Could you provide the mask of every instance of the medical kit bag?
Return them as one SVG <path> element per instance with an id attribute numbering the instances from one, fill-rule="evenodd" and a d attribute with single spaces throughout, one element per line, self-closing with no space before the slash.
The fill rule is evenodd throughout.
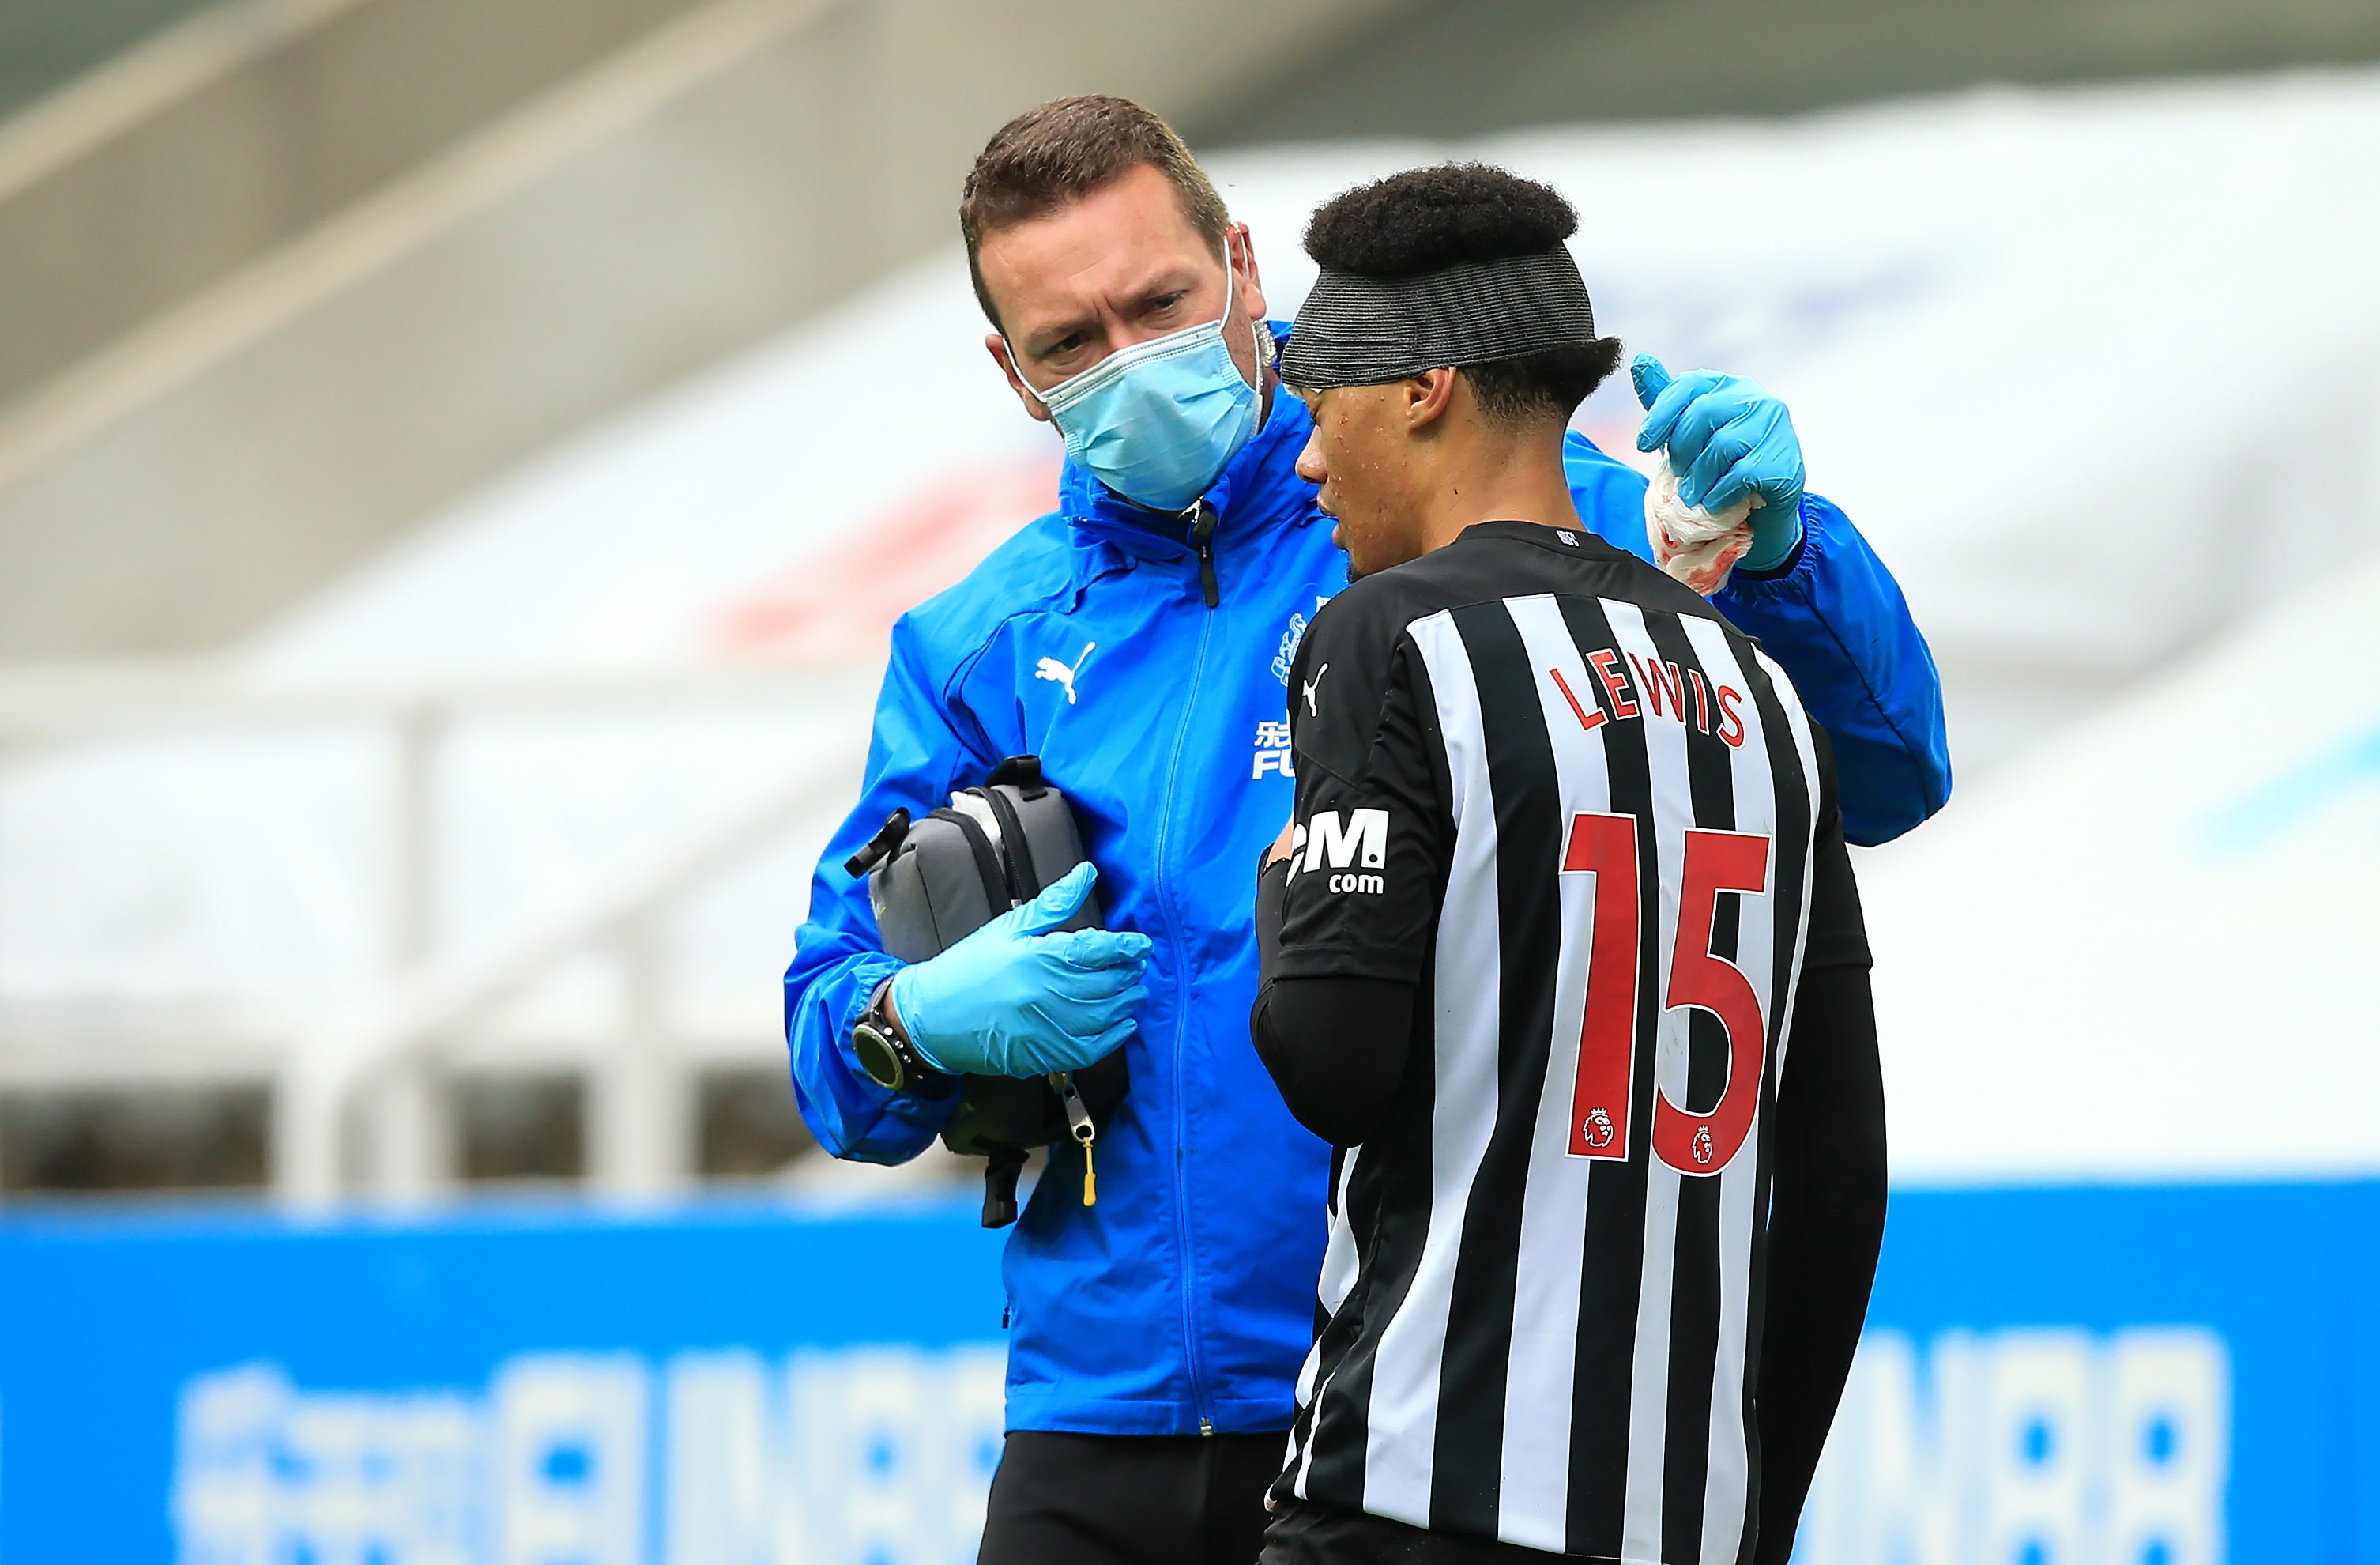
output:
<path id="1" fill-rule="evenodd" d="M 1062 792 L 1043 779 L 1038 757 L 1025 754 L 1000 762 L 983 786 L 955 791 L 949 805 L 915 819 L 899 809 L 845 866 L 854 876 L 864 874 L 884 951 L 907 963 L 931 958 L 1001 913 L 1031 900 L 1086 858 L 1073 810 Z M 1086 1149 L 1085 1205 L 1097 1201 L 1091 1155 L 1099 1131 L 1129 1083 L 1124 1050 L 1121 1047 L 1088 1067 L 1034 1079 L 967 1075 L 959 1108 L 941 1137 L 953 1153 L 988 1157 L 982 1226 L 997 1229 L 1017 1220 L 1017 1180 L 1031 1149 L 1072 1140 Z M 1062 929 L 1098 928 L 1101 914 L 1095 889 Z"/>

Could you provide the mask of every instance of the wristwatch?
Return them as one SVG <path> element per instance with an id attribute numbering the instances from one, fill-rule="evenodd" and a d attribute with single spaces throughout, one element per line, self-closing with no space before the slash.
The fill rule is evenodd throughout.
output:
<path id="1" fill-rule="evenodd" d="M 876 989 L 868 1005 L 853 1028 L 852 1040 L 856 1059 L 867 1078 L 889 1091 L 898 1092 L 941 1074 L 927 1064 L 892 1018 L 890 1002 L 891 983 L 889 979 Z"/>

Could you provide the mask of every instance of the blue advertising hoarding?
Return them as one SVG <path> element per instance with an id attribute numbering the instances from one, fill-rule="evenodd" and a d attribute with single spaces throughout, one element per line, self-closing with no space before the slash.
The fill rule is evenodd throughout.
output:
<path id="1" fill-rule="evenodd" d="M 434 1217 L 301 1227 L 255 1214 L 18 1215 L 0 1222 L 0 1565 L 91 1559 L 243 1565 L 956 1565 L 968 1559 L 1001 1429 L 1000 1239 L 977 1228 L 972 1200 L 839 1214 L 716 1203 L 632 1217 L 572 1206 L 462 1209 Z M 2380 1183 L 1898 1192 L 1866 1340 L 1804 1528 L 1800 1558 L 1811 1565 L 2289 1565 L 2380 1558 Z"/>

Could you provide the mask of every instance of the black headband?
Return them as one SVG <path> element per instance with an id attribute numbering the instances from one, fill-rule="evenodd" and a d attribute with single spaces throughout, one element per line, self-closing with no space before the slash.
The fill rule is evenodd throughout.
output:
<path id="1" fill-rule="evenodd" d="M 1293 388 L 1311 390 L 1398 381 L 1431 368 L 1487 363 L 1594 340 L 1596 334 L 1591 304 L 1576 263 L 1565 247 L 1483 263 L 1466 263 L 1416 276 L 1388 280 L 1325 267 L 1295 316 L 1294 330 L 1279 363 L 1281 379 Z"/>

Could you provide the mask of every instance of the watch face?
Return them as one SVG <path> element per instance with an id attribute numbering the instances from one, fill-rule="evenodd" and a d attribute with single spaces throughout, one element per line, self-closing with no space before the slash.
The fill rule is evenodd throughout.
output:
<path id="1" fill-rule="evenodd" d="M 857 1061 L 869 1079 L 889 1090 L 899 1090 L 906 1077 L 902 1062 L 891 1041 L 872 1026 L 863 1023 L 854 1029 L 853 1043 Z"/>

